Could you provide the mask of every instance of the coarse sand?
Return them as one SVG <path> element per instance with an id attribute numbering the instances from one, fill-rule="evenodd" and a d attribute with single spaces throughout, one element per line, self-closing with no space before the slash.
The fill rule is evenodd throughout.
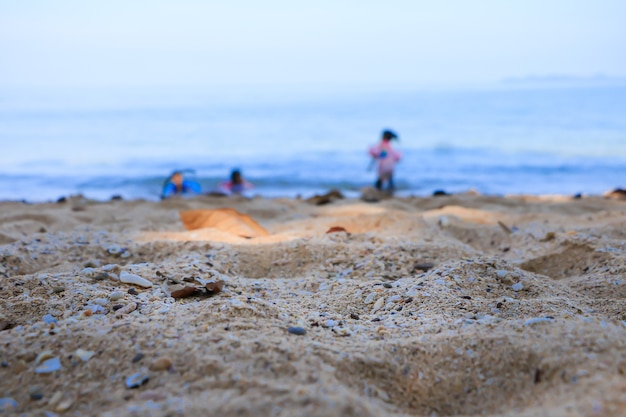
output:
<path id="1" fill-rule="evenodd" d="M 392 198 L 376 203 L 342 198 L 320 206 L 296 199 L 198 197 L 194 199 L 95 202 L 78 197 L 47 204 L 0 202 L 0 413 L 31 416 L 344 416 L 626 416 L 626 202 L 597 197 L 467 196 Z M 231 208 L 256 220 L 270 235 L 248 238 L 214 228 L 186 230 L 180 219 L 180 211 Z M 173 298 L 174 290 L 193 286 L 189 297 Z M 224 288 L 205 291 L 222 280 Z"/>

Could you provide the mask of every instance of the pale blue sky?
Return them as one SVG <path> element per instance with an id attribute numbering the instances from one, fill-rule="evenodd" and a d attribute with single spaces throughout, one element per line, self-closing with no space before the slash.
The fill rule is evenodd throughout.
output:
<path id="1" fill-rule="evenodd" d="M 626 77 L 626 0 L 468 0 L 414 1 L 324 0 L 309 1 L 285 0 L 231 0 L 222 2 L 194 0 L 110 0 L 101 2 L 80 0 L 1 0 L 0 5 L 0 85 L 136 85 L 149 86 L 174 85 L 267 84 L 311 85 L 326 84 L 415 85 L 495 82 L 503 78 L 558 74 L 578 76 L 606 75 Z"/>

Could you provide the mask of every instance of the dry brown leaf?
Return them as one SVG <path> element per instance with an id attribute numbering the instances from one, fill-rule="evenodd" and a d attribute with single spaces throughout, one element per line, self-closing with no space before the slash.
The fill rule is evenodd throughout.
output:
<path id="1" fill-rule="evenodd" d="M 182 222 L 187 230 L 195 230 L 205 228 L 213 228 L 247 238 L 269 236 L 269 232 L 257 223 L 254 219 L 231 208 L 221 208 L 219 209 L 204 209 L 181 211 L 179 214 Z"/>
<path id="2" fill-rule="evenodd" d="M 171 297 L 176 299 L 189 297 L 194 295 L 197 291 L 197 287 L 187 286 L 183 288 L 178 290 L 176 290 L 171 292 Z"/>
<path id="3" fill-rule="evenodd" d="M 326 233 L 329 234 L 329 233 L 344 232 L 348 233 L 346 229 L 344 227 L 338 226 L 333 226 L 328 229 Z"/>

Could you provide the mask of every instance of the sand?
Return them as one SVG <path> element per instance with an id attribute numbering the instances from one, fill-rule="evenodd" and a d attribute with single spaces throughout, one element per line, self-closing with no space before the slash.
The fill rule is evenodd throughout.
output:
<path id="1" fill-rule="evenodd" d="M 56 204 L 0 202 L 0 411 L 31 416 L 475 416 L 626 416 L 626 202 L 594 197 L 586 198 L 458 195 L 426 198 L 398 198 L 372 203 L 342 198 L 320 207 L 300 200 L 201 197 L 194 200 L 93 202 L 78 197 Z M 257 220 L 271 235 L 248 239 L 215 229 L 184 230 L 178 211 L 230 207 Z M 169 296 L 174 289 L 224 280 L 222 292 L 175 299 Z M 147 288 L 118 281 L 120 277 L 137 276 L 150 281 Z M 326 233 L 331 227 L 342 227 L 346 230 Z"/>

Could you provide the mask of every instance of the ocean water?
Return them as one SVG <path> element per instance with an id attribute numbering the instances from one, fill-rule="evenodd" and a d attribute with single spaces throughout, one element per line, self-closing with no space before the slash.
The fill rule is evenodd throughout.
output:
<path id="1" fill-rule="evenodd" d="M 401 136 L 397 146 L 404 156 L 395 174 L 398 195 L 429 195 L 435 190 L 458 192 L 473 189 L 486 194 L 599 194 L 613 188 L 626 186 L 626 85 L 529 86 L 505 85 L 450 89 L 313 89 L 179 88 L 40 89 L 0 88 L 0 200 L 49 201 L 76 193 L 104 201 L 117 194 L 127 198 L 159 199 L 163 179 L 176 169 L 192 169 L 207 193 L 228 177 L 231 169 L 237 167 L 255 186 L 250 195 L 305 197 L 336 187 L 352 197 L 375 180 L 375 172 L 369 169 L 368 147 L 378 142 L 381 130 L 390 127 Z"/>

